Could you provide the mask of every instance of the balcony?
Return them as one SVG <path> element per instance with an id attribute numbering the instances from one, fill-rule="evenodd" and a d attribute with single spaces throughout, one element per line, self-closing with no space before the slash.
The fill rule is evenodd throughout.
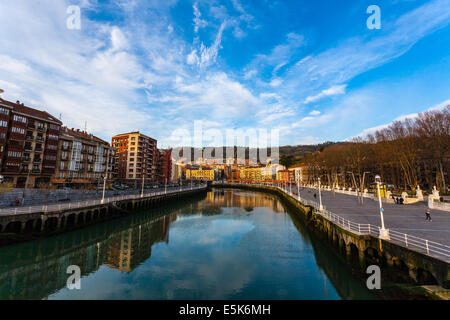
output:
<path id="1" fill-rule="evenodd" d="M 44 131 L 47 129 L 43 126 L 37 126 L 37 130 L 40 131 Z"/>
<path id="2" fill-rule="evenodd" d="M 31 161 L 31 158 L 27 157 L 23 157 L 22 159 L 22 163 L 23 162 L 27 163 Z"/>
<path id="3" fill-rule="evenodd" d="M 35 130 L 33 129 L 36 129 L 35 125 L 33 123 L 29 123 L 27 126 L 27 128 Z"/>
<path id="4" fill-rule="evenodd" d="M 34 136 L 30 135 L 27 135 L 26 138 L 26 140 L 34 140 Z"/>
<path id="5" fill-rule="evenodd" d="M 32 162 L 37 163 L 41 163 L 42 159 L 40 158 L 36 158 L 32 160 L 34 161 Z"/>
<path id="6" fill-rule="evenodd" d="M 40 174 L 41 172 L 41 170 L 39 169 L 33 169 L 32 168 L 31 173 L 36 174 Z"/>
<path id="7" fill-rule="evenodd" d="M 45 139 L 43 137 L 38 135 L 37 137 L 36 135 L 36 140 L 38 141 L 42 141 Z"/>
<path id="8" fill-rule="evenodd" d="M 36 147 L 35 150 L 35 152 L 43 152 L 43 151 L 42 147 Z"/>
<path id="9" fill-rule="evenodd" d="M 25 145 L 24 150 L 27 151 L 32 151 L 33 150 L 32 146 L 29 146 Z"/>

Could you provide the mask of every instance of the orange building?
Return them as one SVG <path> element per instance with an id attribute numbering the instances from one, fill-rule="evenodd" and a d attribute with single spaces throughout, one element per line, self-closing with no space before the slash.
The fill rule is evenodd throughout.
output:
<path id="1" fill-rule="evenodd" d="M 116 135 L 112 139 L 112 145 L 115 151 L 115 174 L 118 179 L 133 180 L 145 178 L 151 181 L 156 181 L 157 177 L 157 162 L 158 158 L 157 149 L 157 140 L 137 132 Z"/>
<path id="2" fill-rule="evenodd" d="M 279 170 L 277 173 L 277 180 L 285 182 L 289 182 L 289 170 Z"/>

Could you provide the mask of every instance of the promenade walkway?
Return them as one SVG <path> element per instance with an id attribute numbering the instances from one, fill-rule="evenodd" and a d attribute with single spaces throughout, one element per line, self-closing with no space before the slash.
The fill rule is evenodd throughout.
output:
<path id="1" fill-rule="evenodd" d="M 450 246 L 450 213 L 445 211 L 432 210 L 432 221 L 425 221 L 425 212 L 428 206 L 424 201 L 419 203 L 407 205 L 400 205 L 383 203 L 385 228 L 416 236 L 422 238 L 441 243 Z M 333 196 L 331 191 L 321 191 L 323 205 L 327 210 L 356 223 L 377 225 L 375 226 L 381 226 L 381 222 L 379 210 L 379 202 L 371 199 L 365 199 L 362 205 L 358 203 L 358 198 L 355 196 L 337 193 Z M 319 202 L 319 195 L 317 189 L 301 188 L 300 193 L 301 198 L 312 201 Z M 297 187 L 292 186 L 292 192 L 297 196 Z M 313 197 L 316 192 L 316 198 Z"/>
<path id="2" fill-rule="evenodd" d="M 140 193 L 123 195 L 110 197 L 106 197 L 102 200 L 101 198 L 60 203 L 53 203 L 41 205 L 21 206 L 5 208 L 0 209 L 0 216 L 25 215 L 35 213 L 49 213 L 72 209 L 88 207 L 121 201 L 144 198 L 148 198 L 194 190 L 205 189 L 208 187 L 205 183 L 200 185 L 188 185 L 179 187 L 165 188 L 153 190 L 145 190 L 143 195 Z"/>
<path id="3" fill-rule="evenodd" d="M 436 258 L 450 264 L 450 213 L 445 211 L 432 210 L 432 221 L 425 221 L 426 204 L 424 202 L 410 205 L 399 205 L 383 203 L 385 228 L 389 230 L 388 238 L 381 237 L 385 240 L 407 248 Z M 259 187 L 274 187 L 303 204 L 314 207 L 317 213 L 338 226 L 353 233 L 361 235 L 370 235 L 381 239 L 380 230 L 381 222 L 379 208 L 379 202 L 366 197 L 363 204 L 358 203 L 357 196 L 337 193 L 333 195 L 331 191 L 321 191 L 323 207 L 320 211 L 318 189 L 300 188 L 300 198 L 297 192 L 297 186 L 279 186 L 268 183 L 259 184 L 255 183 L 245 183 L 245 185 Z M 228 183 L 228 185 L 240 187 L 241 183 Z"/>

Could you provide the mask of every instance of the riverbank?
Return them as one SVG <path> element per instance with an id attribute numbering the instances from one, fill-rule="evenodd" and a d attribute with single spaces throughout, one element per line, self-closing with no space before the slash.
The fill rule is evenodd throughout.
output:
<path id="1" fill-rule="evenodd" d="M 0 211 L 0 246 L 52 236 L 56 234 L 72 231 L 90 225 L 128 215 L 139 209 L 153 208 L 159 206 L 164 203 L 184 198 L 193 197 L 200 193 L 204 193 L 208 190 L 206 186 L 192 188 L 188 187 L 178 190 L 163 191 L 163 192 L 106 198 L 103 200 L 92 200 L 69 203 L 44 206 L 33 206 L 25 208 L 21 208 L 17 212 L 9 210 L 4 210 Z"/>
<path id="2" fill-rule="evenodd" d="M 277 188 L 266 186 L 217 184 L 213 187 L 226 188 L 238 188 L 250 190 L 267 192 L 275 195 L 281 199 L 295 214 L 315 236 L 328 246 L 343 260 L 356 276 L 363 280 L 367 279 L 366 268 L 370 265 L 378 265 L 382 272 L 382 289 L 378 292 L 382 298 L 421 299 L 448 299 L 450 290 L 450 271 L 448 263 L 397 245 L 391 242 L 379 239 L 369 235 L 360 235 L 348 231 L 319 215 L 312 206 L 305 205 L 282 192 Z"/>

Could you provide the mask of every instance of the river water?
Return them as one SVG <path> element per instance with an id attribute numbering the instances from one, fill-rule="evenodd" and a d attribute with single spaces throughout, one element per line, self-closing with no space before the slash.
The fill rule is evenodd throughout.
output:
<path id="1" fill-rule="evenodd" d="M 325 246 L 309 234 L 308 230 L 288 211 L 276 197 L 268 194 L 229 189 L 215 189 L 206 194 L 121 218 L 86 227 L 72 232 L 30 242 L 0 248 L 0 299 L 333 299 L 376 299 L 363 282 L 352 277 L 348 268 Z M 67 285 L 67 268 L 72 265 L 79 266 L 82 276 L 79 290 L 68 290 Z"/>

